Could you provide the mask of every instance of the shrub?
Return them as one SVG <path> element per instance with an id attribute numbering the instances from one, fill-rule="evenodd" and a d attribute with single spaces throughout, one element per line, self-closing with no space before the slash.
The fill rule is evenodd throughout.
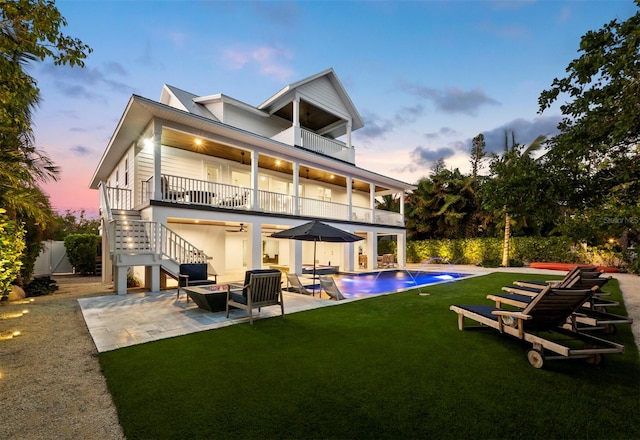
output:
<path id="1" fill-rule="evenodd" d="M 98 248 L 100 241 L 100 236 L 93 234 L 71 234 L 65 237 L 64 243 L 69 261 L 75 269 L 76 273 L 83 275 L 92 274 L 96 274 L 96 257 L 98 253 Z"/>
<path id="2" fill-rule="evenodd" d="M 466 264 L 481 265 L 487 267 L 498 267 L 502 261 L 503 238 L 470 238 L 472 239 L 434 240 L 413 241 L 407 243 L 407 260 L 414 263 L 443 260 L 456 264 Z M 575 263 L 590 263 L 599 264 L 616 261 L 616 254 L 612 252 L 610 248 L 592 248 L 586 249 L 574 243 L 567 237 L 513 237 L 510 241 L 510 266 L 517 267 L 531 262 L 544 261 Z"/>
<path id="3" fill-rule="evenodd" d="M 35 278 L 24 286 L 25 293 L 27 297 L 31 297 L 48 295 L 57 290 L 58 288 L 56 281 L 51 279 L 50 276 L 43 276 L 41 277 L 37 277 Z"/>
<path id="4" fill-rule="evenodd" d="M 0 299 L 8 298 L 11 291 L 12 284 L 20 272 L 22 254 L 25 247 L 24 236 L 24 228 L 8 218 L 4 209 L 0 208 Z"/>

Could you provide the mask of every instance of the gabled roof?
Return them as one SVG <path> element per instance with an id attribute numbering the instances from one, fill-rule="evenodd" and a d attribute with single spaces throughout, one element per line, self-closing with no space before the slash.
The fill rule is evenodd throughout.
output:
<path id="1" fill-rule="evenodd" d="M 330 82 L 339 96 L 342 102 L 347 109 L 352 119 L 352 130 L 356 130 L 363 127 L 364 123 L 360 115 L 332 67 L 316 74 L 286 86 L 274 95 L 258 106 L 258 109 L 273 113 L 279 109 L 285 103 L 291 102 L 295 98 L 296 90 L 307 84 L 317 80 L 322 77 L 326 77 Z"/>
<path id="2" fill-rule="evenodd" d="M 183 110 L 196 115 L 212 119 L 217 121 L 218 120 L 205 106 L 198 102 L 199 97 L 196 95 L 185 91 L 176 87 L 165 84 L 164 83 L 161 95 L 160 102 L 164 104 L 169 104 L 168 101 L 171 95 L 177 99 L 182 106 L 182 110 Z"/>

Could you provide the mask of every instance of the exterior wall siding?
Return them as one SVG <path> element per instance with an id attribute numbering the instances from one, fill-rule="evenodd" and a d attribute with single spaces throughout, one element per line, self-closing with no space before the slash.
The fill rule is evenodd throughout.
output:
<path id="1" fill-rule="evenodd" d="M 316 105 L 320 104 L 321 106 L 335 114 L 339 115 L 345 119 L 350 119 L 349 113 L 342 101 L 329 80 L 325 77 L 306 84 L 299 89 L 299 93 L 303 96 L 303 99 Z"/>

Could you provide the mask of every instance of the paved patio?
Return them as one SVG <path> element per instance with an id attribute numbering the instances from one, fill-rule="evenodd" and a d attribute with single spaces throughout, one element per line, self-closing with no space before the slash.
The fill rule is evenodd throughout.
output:
<path id="1" fill-rule="evenodd" d="M 124 295 L 111 295 L 78 299 L 88 329 L 99 352 L 107 351 L 137 344 L 231 325 L 248 321 L 247 311 L 232 308 L 228 320 L 225 312 L 212 313 L 199 308 L 191 301 L 187 302 L 184 292 L 177 301 L 174 289 L 157 292 L 141 292 Z M 640 344 L 640 282 L 640 277 L 626 274 L 613 274 L 620 283 L 629 315 L 634 319 L 634 333 L 636 342 Z M 345 303 L 356 299 L 337 302 L 329 299 L 284 292 L 285 314 Z M 468 266 L 429 265 L 428 271 L 452 270 L 459 272 L 479 275 L 499 271 L 506 271 L 522 273 L 553 274 L 561 277 L 565 272 L 520 268 L 483 268 Z M 280 315 L 279 307 L 271 306 L 262 309 L 256 320 Z M 424 266 L 412 265 L 409 269 L 428 270 Z M 220 283 L 229 282 L 223 278 Z"/>

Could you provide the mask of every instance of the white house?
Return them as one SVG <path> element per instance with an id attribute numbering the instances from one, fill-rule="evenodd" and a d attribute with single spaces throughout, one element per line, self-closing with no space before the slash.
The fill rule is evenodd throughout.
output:
<path id="1" fill-rule="evenodd" d="M 118 294 L 126 293 L 126 274 L 129 267 L 143 268 L 145 287 L 155 291 L 165 285 L 167 275 L 175 278 L 180 262 L 208 262 L 221 275 L 231 270 L 251 269 L 278 265 L 300 274 L 303 264 L 313 264 L 313 244 L 292 240 L 278 240 L 268 237 L 274 232 L 302 224 L 316 218 L 365 238 L 355 244 L 318 243 L 316 262 L 351 270 L 363 266 L 376 268 L 378 237 L 391 236 L 396 239 L 398 265 L 405 265 L 406 231 L 404 225 L 403 194 L 414 187 L 406 183 L 357 167 L 351 137 L 352 132 L 363 127 L 363 121 L 332 68 L 285 87 L 257 107 L 252 106 L 222 94 L 198 96 L 165 84 L 159 102 L 134 95 L 130 99 L 91 180 L 90 187 L 100 192 L 100 208 L 103 225 L 103 282 L 113 281 Z M 395 195 L 401 199 L 400 213 L 376 209 L 376 196 Z"/>

